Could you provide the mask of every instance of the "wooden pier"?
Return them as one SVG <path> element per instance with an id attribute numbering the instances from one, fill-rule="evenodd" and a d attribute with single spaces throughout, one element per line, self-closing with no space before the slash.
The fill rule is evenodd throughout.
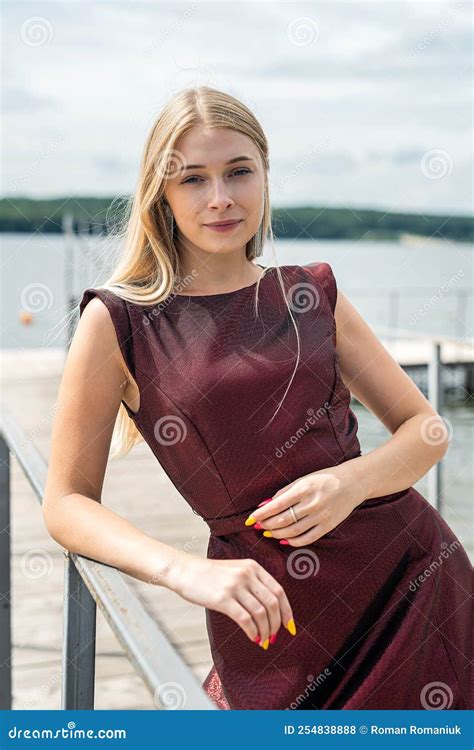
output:
<path id="1" fill-rule="evenodd" d="M 43 523 L 39 505 L 17 461 L 13 458 L 11 496 L 13 679 L 13 709 L 56 709 L 60 707 L 61 659 L 63 622 L 64 552 L 50 537 Z M 208 539 L 208 526 L 192 511 L 174 487 L 145 443 L 140 443 L 126 456 L 109 462 L 104 485 L 103 502 L 149 534 L 171 545 L 205 557 Z M 47 461 L 49 455 L 52 416 L 66 354 L 60 349 L 34 350 L 9 350 L 2 353 L 2 396 L 15 418 Z M 150 586 L 126 575 L 128 582 L 201 682 L 212 666 L 205 624 L 205 610 L 160 587 Z M 97 617 L 96 709 L 156 709 L 152 697 L 128 660 L 100 611 Z M 460 359 L 460 352 L 453 352 L 453 358 Z M 416 356 L 420 357 L 421 349 L 417 346 Z"/>
<path id="2" fill-rule="evenodd" d="M 13 679 L 13 709 L 56 709 L 60 708 L 61 658 L 63 624 L 64 551 L 48 534 L 43 521 L 39 504 L 17 461 L 13 458 L 11 496 Z M 209 533 L 207 525 L 189 507 L 176 490 L 145 443 L 139 443 L 128 455 L 109 462 L 104 484 L 103 502 L 140 528 L 164 542 L 205 558 Z M 2 396 L 14 416 L 47 461 L 49 455 L 52 415 L 65 357 L 62 350 L 2 352 Z M 184 600 L 173 592 L 158 586 L 151 586 L 130 576 L 124 576 L 198 678 L 203 681 L 212 665 L 205 625 L 205 610 Z M 153 698 L 134 670 L 100 612 L 97 616 L 96 709 L 155 709 Z"/>

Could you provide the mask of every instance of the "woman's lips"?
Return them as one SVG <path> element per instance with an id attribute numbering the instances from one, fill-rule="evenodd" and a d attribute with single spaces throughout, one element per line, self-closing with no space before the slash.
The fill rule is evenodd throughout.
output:
<path id="1" fill-rule="evenodd" d="M 207 224 L 203 226 L 205 226 L 210 229 L 215 231 L 222 232 L 228 231 L 232 229 L 241 223 L 242 220 L 239 220 L 231 222 L 225 224 L 215 225 Z"/>

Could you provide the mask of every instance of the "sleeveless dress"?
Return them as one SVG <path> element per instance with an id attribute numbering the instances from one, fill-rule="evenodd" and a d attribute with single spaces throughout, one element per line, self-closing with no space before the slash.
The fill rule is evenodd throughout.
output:
<path id="1" fill-rule="evenodd" d="M 251 642 L 238 625 L 226 615 L 206 608 L 206 625 L 214 664 L 202 686 L 222 709 L 474 709 L 472 618 L 473 569 L 463 545 L 434 507 L 413 487 L 364 501 L 334 530 L 302 549 L 282 544 L 243 523 L 259 503 L 301 476 L 361 456 L 357 419 L 350 407 L 350 392 L 341 379 L 336 350 L 335 307 L 338 287 L 331 266 L 324 262 L 279 267 L 300 339 L 300 361 L 282 405 L 272 419 L 294 371 L 298 347 L 276 268 L 269 268 L 260 280 L 257 317 L 254 301 L 257 283 L 231 292 L 201 296 L 173 294 L 155 308 L 127 302 L 112 292 L 88 287 L 82 295 L 80 315 L 91 298 L 97 295 L 109 309 L 123 357 L 140 390 L 140 406 L 137 414 L 123 404 L 166 473 L 194 512 L 201 516 L 211 531 L 206 556 L 215 559 L 254 558 L 284 587 L 293 611 L 298 633 L 293 637 L 282 624 L 275 643 L 266 650 Z"/>

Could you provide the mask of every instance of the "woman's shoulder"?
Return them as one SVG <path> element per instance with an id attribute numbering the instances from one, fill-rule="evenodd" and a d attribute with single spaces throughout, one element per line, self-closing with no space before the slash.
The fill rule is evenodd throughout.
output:
<path id="1" fill-rule="evenodd" d="M 292 266 L 302 280 L 315 286 L 318 292 L 323 292 L 330 306 L 332 313 L 334 314 L 337 298 L 337 284 L 332 265 L 325 261 L 313 261 L 305 264 Z"/>
<path id="2" fill-rule="evenodd" d="M 127 300 L 121 297 L 119 292 L 107 287 L 89 287 L 82 291 L 82 296 L 79 303 L 79 311 L 81 316 L 89 302 L 94 298 L 100 299 L 109 310 L 109 312 L 118 311 L 127 311 Z"/>
<path id="3" fill-rule="evenodd" d="M 108 332 L 113 331 L 120 350 L 129 370 L 134 374 L 135 368 L 133 345 L 133 332 L 128 302 L 109 288 L 101 287 L 89 287 L 83 291 L 79 306 L 79 317 L 82 318 L 85 310 L 91 302 L 90 319 L 94 318 L 97 325 L 97 331 Z M 100 325 L 105 321 L 110 322 L 107 318 L 111 320 L 113 327 Z M 94 300 L 100 300 L 99 304 Z M 90 325 L 94 326 L 94 320 Z"/>

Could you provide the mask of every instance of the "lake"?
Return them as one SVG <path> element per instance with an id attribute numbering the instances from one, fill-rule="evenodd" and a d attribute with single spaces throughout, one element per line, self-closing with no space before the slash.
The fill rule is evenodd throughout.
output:
<path id="1" fill-rule="evenodd" d="M 266 264 L 302 264 L 323 260 L 331 264 L 339 286 L 372 326 L 387 326 L 463 338 L 472 336 L 473 304 L 472 246 L 465 244 L 419 238 L 398 243 L 385 242 L 296 240 L 275 242 L 276 259 L 268 245 L 260 262 Z M 113 262 L 113 250 L 109 249 L 110 241 L 91 236 L 74 237 L 67 249 L 62 235 L 2 234 L 1 252 L 2 326 L 0 346 L 9 348 L 47 346 L 63 346 L 66 334 L 56 329 L 64 314 L 65 289 L 70 286 L 77 297 L 85 287 L 98 284 L 102 281 L 101 268 Z M 19 315 L 26 302 L 28 309 L 38 310 L 32 325 L 26 326 L 21 323 Z"/>
<path id="2" fill-rule="evenodd" d="M 407 239 L 403 242 L 325 241 L 304 240 L 275 241 L 276 259 L 269 245 L 260 261 L 264 265 L 277 263 L 284 265 L 326 261 L 332 266 L 338 285 L 373 327 L 388 326 L 458 337 L 471 337 L 473 313 L 472 294 L 472 247 L 465 244 L 419 238 Z M 114 261 L 110 241 L 90 236 L 74 237 L 67 248 L 61 235 L 3 234 L 1 256 L 2 323 L 1 348 L 60 347 L 65 343 L 64 319 L 65 289 L 69 284 L 77 299 L 85 287 L 101 284 L 101 267 Z M 444 516 L 472 554 L 473 515 L 472 510 L 473 469 L 472 450 L 472 409 L 461 405 L 443 411 L 453 426 L 453 436 L 449 451 L 443 463 L 445 495 Z M 359 437 L 364 454 L 389 438 L 388 430 L 362 406 L 354 405 L 360 426 Z M 21 324 L 20 314 L 26 303 L 28 309 L 35 310 L 32 325 Z M 423 495 L 426 491 L 427 481 L 425 476 L 416 486 Z"/>

